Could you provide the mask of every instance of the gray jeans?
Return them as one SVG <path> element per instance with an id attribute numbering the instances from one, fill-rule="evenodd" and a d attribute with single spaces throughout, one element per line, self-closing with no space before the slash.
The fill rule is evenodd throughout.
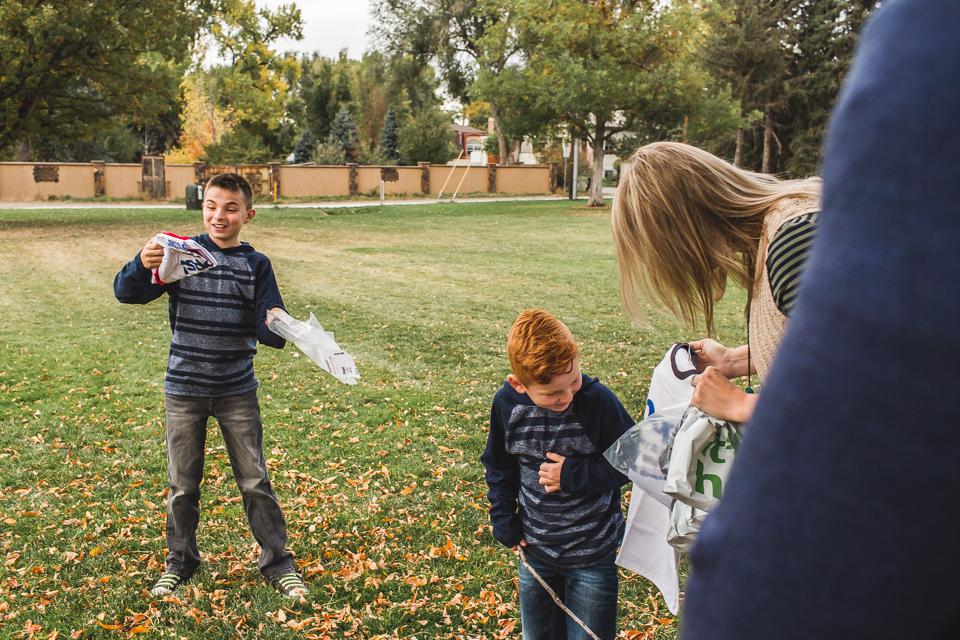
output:
<path id="1" fill-rule="evenodd" d="M 167 502 L 166 529 L 168 552 L 166 559 L 166 571 L 188 577 L 195 572 L 201 561 L 196 539 L 200 513 L 200 486 L 203 475 L 207 421 L 212 416 L 218 421 L 250 528 L 261 549 L 258 569 L 268 579 L 273 579 L 284 571 L 293 568 L 293 554 L 286 549 L 287 533 L 283 512 L 268 477 L 262 448 L 263 432 L 256 390 L 228 397 L 208 398 L 166 395 L 166 432 L 169 491 Z"/>

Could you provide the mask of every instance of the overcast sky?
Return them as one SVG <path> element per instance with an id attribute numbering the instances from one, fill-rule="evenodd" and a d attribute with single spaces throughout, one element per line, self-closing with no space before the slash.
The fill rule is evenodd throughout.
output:
<path id="1" fill-rule="evenodd" d="M 303 40 L 297 41 L 287 38 L 278 41 L 275 46 L 279 52 L 293 51 L 303 53 L 319 52 L 323 57 L 336 58 L 342 48 L 348 49 L 348 57 L 352 59 L 360 59 L 365 51 L 369 49 L 371 44 L 366 34 L 370 24 L 370 0 L 256 0 L 257 6 L 273 9 L 281 5 L 295 3 L 300 10 L 303 23 Z"/>

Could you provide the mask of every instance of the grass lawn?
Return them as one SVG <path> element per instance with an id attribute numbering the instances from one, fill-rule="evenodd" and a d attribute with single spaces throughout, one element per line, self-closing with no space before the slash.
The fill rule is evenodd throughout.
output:
<path id="1" fill-rule="evenodd" d="M 286 602 L 258 577 L 256 555 L 218 430 L 210 427 L 199 540 L 205 563 L 192 582 L 174 598 L 151 598 L 147 590 L 163 569 L 166 478 L 162 383 L 170 335 L 165 301 L 139 307 L 118 304 L 111 291 L 114 274 L 159 230 L 191 235 L 202 231 L 199 212 L 176 210 L 94 210 L 0 211 L 0 558 L 0 637 L 51 638 L 490 638 L 519 636 L 515 556 L 495 541 L 488 530 L 482 464 L 490 401 L 509 371 L 505 350 L 507 332 L 521 309 L 545 307 L 567 323 L 581 344 L 583 370 L 611 388 L 635 416 L 641 414 L 651 370 L 673 341 L 696 338 L 676 323 L 654 314 L 652 332 L 632 328 L 621 314 L 608 211 L 584 209 L 562 201 L 360 208 L 334 211 L 262 208 L 241 237 L 271 257 L 289 313 L 304 320 L 312 311 L 358 363 L 363 378 L 358 386 L 343 386 L 289 346 L 281 352 L 262 346 L 255 360 L 265 427 L 265 457 L 288 520 L 290 544 L 312 593 L 304 602 Z M 621 638 L 674 638 L 678 626 L 649 582 L 621 569 Z M 718 309 L 718 339 L 730 345 L 744 342 L 743 293 L 735 290 Z"/>

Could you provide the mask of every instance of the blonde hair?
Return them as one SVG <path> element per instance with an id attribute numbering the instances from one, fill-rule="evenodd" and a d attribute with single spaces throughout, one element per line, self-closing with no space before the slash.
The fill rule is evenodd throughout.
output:
<path id="1" fill-rule="evenodd" d="M 641 298 L 657 300 L 674 315 L 695 329 L 699 314 L 703 313 L 708 333 L 712 333 L 715 303 L 721 299 L 729 277 L 748 291 L 748 311 L 756 267 L 756 259 L 767 213 L 782 201 L 792 199 L 820 199 L 821 179 L 786 180 L 741 169 L 701 149 L 683 143 L 659 142 L 641 147 L 632 155 L 630 167 L 621 177 L 612 209 L 612 228 L 619 266 L 621 297 L 625 312 L 636 324 L 647 325 Z"/>
<path id="2" fill-rule="evenodd" d="M 554 375 L 566 373 L 579 352 L 578 346 L 569 329 L 553 315 L 543 310 L 535 309 L 522 312 L 512 327 L 508 339 L 508 356 L 512 371 L 524 386 L 528 386 L 533 383 L 540 384 L 548 384 Z"/>

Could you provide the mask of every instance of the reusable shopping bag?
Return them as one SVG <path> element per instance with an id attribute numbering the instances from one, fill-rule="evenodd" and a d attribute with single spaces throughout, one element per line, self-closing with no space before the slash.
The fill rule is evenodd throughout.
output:
<path id="1" fill-rule="evenodd" d="M 712 417 L 695 407 L 691 407 L 684 416 L 683 422 L 675 436 L 663 490 L 666 495 L 697 509 L 708 511 L 719 503 L 732 466 L 741 437 L 739 425 Z"/>

